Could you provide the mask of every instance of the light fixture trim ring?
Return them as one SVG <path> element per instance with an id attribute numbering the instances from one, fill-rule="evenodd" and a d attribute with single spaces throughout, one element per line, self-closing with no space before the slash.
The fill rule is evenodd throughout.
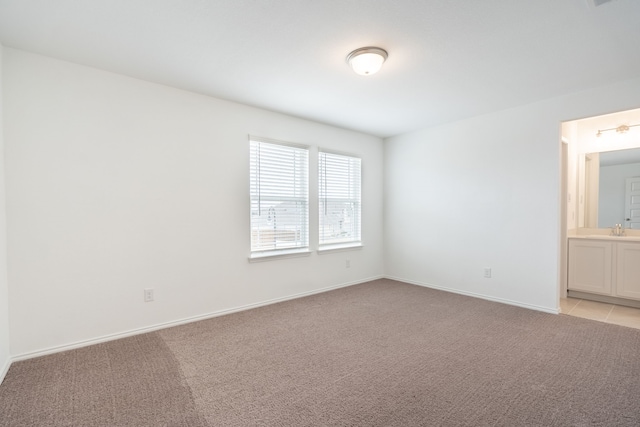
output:
<path id="1" fill-rule="evenodd" d="M 375 74 L 379 71 L 388 57 L 387 51 L 378 47 L 369 46 L 357 49 L 348 54 L 346 58 L 346 62 L 356 74 L 367 76 Z"/>
<path id="2" fill-rule="evenodd" d="M 383 63 L 388 57 L 388 52 L 382 48 L 370 46 L 368 47 L 364 47 L 357 49 L 353 51 L 347 55 L 346 62 L 350 64 L 352 59 L 362 54 L 371 53 L 380 55 L 383 59 Z"/>

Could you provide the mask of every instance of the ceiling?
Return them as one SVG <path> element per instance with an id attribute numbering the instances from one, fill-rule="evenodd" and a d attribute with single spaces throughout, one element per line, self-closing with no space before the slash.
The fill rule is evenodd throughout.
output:
<path id="1" fill-rule="evenodd" d="M 640 76 L 640 0 L 612 0 L 595 7 L 601 0 L 181 0 L 0 0 L 0 42 L 4 45 L 171 86 L 384 137 L 389 136 Z M 344 58 L 353 49 L 374 45 L 388 50 L 390 56 L 378 75 L 361 77 L 349 69 Z"/>

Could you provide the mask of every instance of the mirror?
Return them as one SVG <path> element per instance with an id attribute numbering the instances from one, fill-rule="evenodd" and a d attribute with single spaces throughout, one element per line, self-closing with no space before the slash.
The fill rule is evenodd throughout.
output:
<path id="1" fill-rule="evenodd" d="M 584 226 L 590 228 L 609 228 L 621 223 L 624 228 L 640 229 L 640 148 L 585 154 L 584 170 L 585 198 Z"/>

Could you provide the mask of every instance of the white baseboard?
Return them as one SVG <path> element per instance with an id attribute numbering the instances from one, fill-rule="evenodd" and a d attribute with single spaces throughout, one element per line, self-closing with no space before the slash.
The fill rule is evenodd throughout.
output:
<path id="1" fill-rule="evenodd" d="M 1 385 L 10 367 L 12 360 L 10 358 L 5 361 L 4 365 L 0 370 L 0 383 Z"/>
<path id="2" fill-rule="evenodd" d="M 516 301 L 494 297 L 486 295 L 440 286 L 427 283 L 421 282 L 390 276 L 385 276 L 385 278 L 415 285 L 449 292 L 496 302 L 519 307 L 552 314 L 558 314 L 560 310 L 546 307 L 523 303 Z"/>
<path id="3" fill-rule="evenodd" d="M 7 372 L 11 362 L 20 361 L 83 347 L 128 337 L 198 321 L 230 314 L 277 303 L 322 293 L 337 289 L 384 278 L 383 275 L 373 277 L 351 282 L 344 283 L 314 290 L 259 302 L 185 318 L 121 332 L 90 339 L 21 354 L 13 356 L 6 367 Z"/>

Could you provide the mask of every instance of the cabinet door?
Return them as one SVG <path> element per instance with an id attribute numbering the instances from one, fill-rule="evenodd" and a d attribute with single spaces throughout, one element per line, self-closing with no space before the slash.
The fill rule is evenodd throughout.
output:
<path id="1" fill-rule="evenodd" d="M 569 266 L 568 289 L 607 295 L 611 295 L 612 291 L 612 243 L 605 241 L 578 239 L 570 239 L 569 244 Z"/>
<path id="2" fill-rule="evenodd" d="M 627 298 L 640 299 L 640 243 L 617 243 L 616 281 L 615 294 L 618 296 Z"/>

